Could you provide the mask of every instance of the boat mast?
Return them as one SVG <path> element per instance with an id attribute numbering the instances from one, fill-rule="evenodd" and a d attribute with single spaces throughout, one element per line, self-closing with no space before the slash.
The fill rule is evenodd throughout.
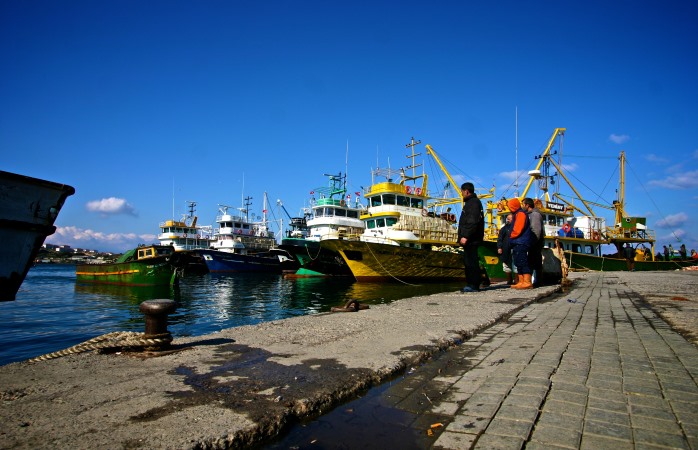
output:
<path id="1" fill-rule="evenodd" d="M 411 155 L 407 155 L 407 159 L 411 159 L 411 165 L 406 168 L 407 170 L 412 169 L 412 176 L 406 176 L 403 172 L 404 181 L 410 180 L 414 182 L 417 178 L 422 177 L 416 175 L 416 169 L 422 164 L 415 164 L 415 157 L 422 155 L 419 153 L 415 153 L 414 149 L 416 145 L 421 144 L 421 140 L 415 141 L 413 136 L 411 138 L 411 142 L 405 145 L 405 147 L 411 149 Z M 423 183 L 422 189 L 426 188 Z"/>
<path id="2" fill-rule="evenodd" d="M 245 214 L 246 221 L 249 222 L 249 206 L 251 206 L 252 202 L 251 203 L 252 197 L 250 196 L 244 198 L 244 208 L 241 209 L 241 212 L 244 212 Z"/>
<path id="3" fill-rule="evenodd" d="M 189 217 L 192 221 L 191 225 L 189 226 L 193 227 L 196 225 L 197 219 L 195 216 L 195 210 L 196 202 L 192 201 L 186 201 L 189 205 Z M 186 220 L 185 223 L 186 225 Z"/>
<path id="4" fill-rule="evenodd" d="M 516 107 L 515 114 L 515 198 L 519 196 L 519 184 L 518 161 L 518 107 Z"/>
<path id="5" fill-rule="evenodd" d="M 623 218 L 626 214 L 624 208 L 625 175 L 625 169 L 624 171 L 625 161 L 625 152 L 621 150 L 619 159 L 620 163 L 619 171 L 620 175 L 619 183 L 618 200 L 614 202 L 615 212 L 615 222 L 614 226 L 616 226 L 622 222 Z"/>

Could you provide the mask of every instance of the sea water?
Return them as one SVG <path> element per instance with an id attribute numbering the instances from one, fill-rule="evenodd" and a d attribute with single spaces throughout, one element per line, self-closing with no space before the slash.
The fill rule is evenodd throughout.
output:
<path id="1" fill-rule="evenodd" d="M 184 276 L 177 287 L 141 288 L 76 283 L 75 265 L 40 264 L 31 268 L 14 301 L 0 303 L 0 365 L 23 360 L 67 348 L 103 334 L 116 331 L 145 331 L 144 315 L 138 310 L 141 302 L 153 299 L 171 299 L 177 302 L 177 310 L 168 317 L 168 328 L 174 338 L 209 334 L 228 328 L 329 311 L 332 306 L 342 306 L 351 298 L 367 304 L 380 304 L 403 298 L 457 290 L 463 286 L 452 283 L 439 284 L 375 283 L 358 283 L 349 278 L 309 278 L 289 279 L 273 274 L 192 275 Z"/>

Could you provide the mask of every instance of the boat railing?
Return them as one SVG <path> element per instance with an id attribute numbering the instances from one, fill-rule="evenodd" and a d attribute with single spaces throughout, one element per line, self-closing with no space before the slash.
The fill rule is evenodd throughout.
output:
<path id="1" fill-rule="evenodd" d="M 452 244 L 456 243 L 458 235 L 457 229 L 447 221 L 438 217 L 420 217 L 403 215 L 397 223 L 391 228 L 398 230 L 411 231 L 420 241 L 435 242 L 447 244 Z"/>
<path id="2" fill-rule="evenodd" d="M 655 230 L 634 228 L 610 227 L 606 227 L 606 234 L 609 239 L 632 239 L 650 241 L 656 241 L 656 234 Z"/>

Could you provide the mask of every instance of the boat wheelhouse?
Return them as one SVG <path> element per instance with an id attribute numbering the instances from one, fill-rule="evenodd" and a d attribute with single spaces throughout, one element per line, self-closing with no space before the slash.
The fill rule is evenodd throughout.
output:
<path id="1" fill-rule="evenodd" d="M 360 218 L 361 213 L 364 209 L 360 202 L 360 193 L 356 192 L 353 205 L 351 194 L 347 192 L 346 177 L 341 172 L 337 175 L 328 175 L 330 184 L 326 187 L 318 187 L 311 191 L 310 207 L 304 209 L 304 218 L 291 218 L 291 229 L 281 243 L 280 247 L 289 251 L 298 260 L 300 267 L 296 273 L 288 276 L 299 277 L 328 276 L 351 276 L 351 272 L 341 257 L 335 252 L 320 247 L 320 241 L 327 239 L 340 239 L 358 235 L 364 231 L 364 223 Z"/>
<path id="2" fill-rule="evenodd" d="M 158 235 L 158 240 L 161 245 L 171 245 L 178 251 L 209 248 L 213 235 L 213 231 L 211 226 L 197 226 L 197 218 L 195 211 L 196 202 L 189 201 L 189 212 L 184 214 L 180 221 L 172 220 L 163 221 L 159 224 L 160 232 Z"/>
<path id="3" fill-rule="evenodd" d="M 240 214 L 234 214 L 229 211 L 233 208 L 226 205 L 219 205 L 219 213 L 216 218 L 216 226 L 209 248 L 216 250 L 234 253 L 240 253 L 243 248 L 250 253 L 265 251 L 277 247 L 275 234 L 270 228 L 266 216 L 266 204 L 263 210 L 263 220 L 256 222 L 250 221 L 249 214 L 249 208 L 251 204 L 251 197 L 245 197 L 245 207 L 239 208 Z"/>

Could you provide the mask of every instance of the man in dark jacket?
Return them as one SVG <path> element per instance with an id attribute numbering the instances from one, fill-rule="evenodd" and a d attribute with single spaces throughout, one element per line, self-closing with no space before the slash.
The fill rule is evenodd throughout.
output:
<path id="1" fill-rule="evenodd" d="M 463 248 L 464 261 L 466 281 L 466 286 L 461 290 L 464 292 L 476 292 L 480 290 L 481 276 L 478 253 L 478 248 L 484 238 L 484 216 L 482 204 L 475 192 L 473 183 L 467 182 L 462 184 L 461 189 L 463 200 L 463 206 L 459 221 L 458 232 L 458 242 Z"/>

